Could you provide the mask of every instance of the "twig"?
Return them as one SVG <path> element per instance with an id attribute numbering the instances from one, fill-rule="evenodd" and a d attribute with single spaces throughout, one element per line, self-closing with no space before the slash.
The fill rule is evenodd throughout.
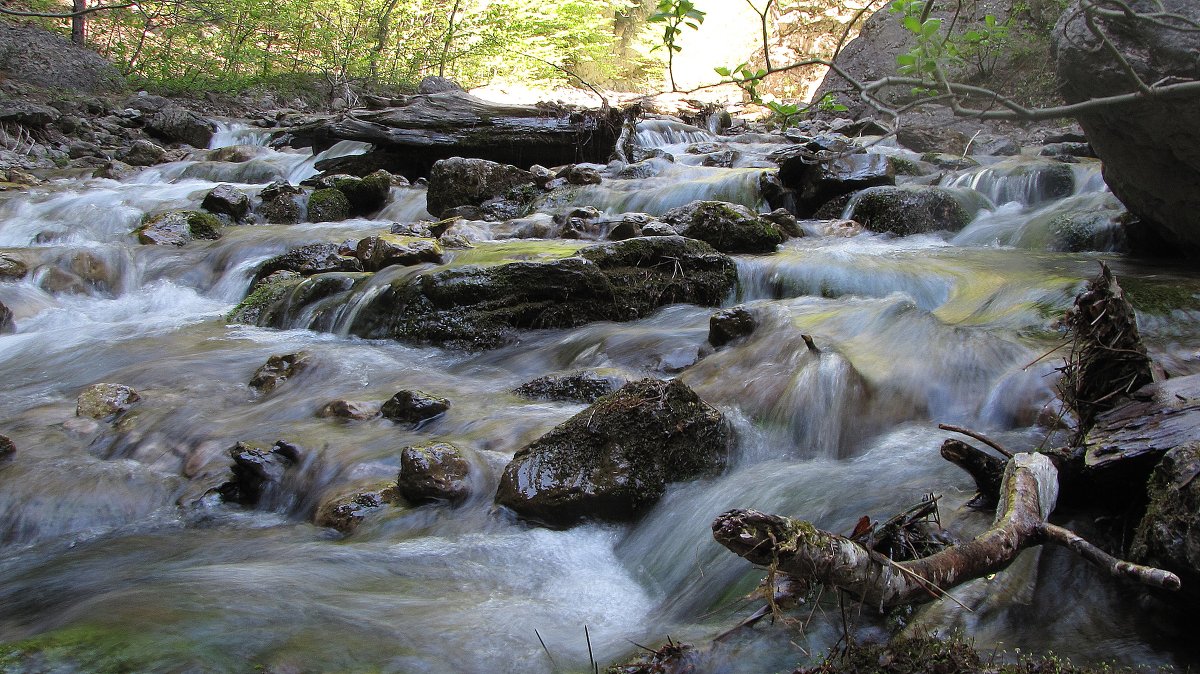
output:
<path id="1" fill-rule="evenodd" d="M 977 432 L 964 428 L 947 424 L 939 424 L 938 429 L 959 433 L 975 439 L 988 445 L 1010 460 L 1014 454 L 995 441 Z"/>

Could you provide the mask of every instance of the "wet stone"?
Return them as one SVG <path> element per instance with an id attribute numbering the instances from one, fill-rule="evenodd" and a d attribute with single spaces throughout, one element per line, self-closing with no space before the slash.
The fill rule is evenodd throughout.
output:
<path id="1" fill-rule="evenodd" d="M 127 411 L 137 402 L 141 400 L 140 395 L 133 389 L 126 385 L 111 383 L 98 383 L 90 386 L 83 391 L 77 399 L 76 416 L 99 420 L 116 416 Z"/>
<path id="2" fill-rule="evenodd" d="M 316 526 L 332 528 L 344 534 L 350 534 L 356 531 L 366 517 L 371 513 L 379 510 L 385 506 L 397 504 L 401 498 L 395 480 L 378 480 L 371 483 L 338 490 L 322 499 L 316 510 L 313 521 Z"/>
<path id="3" fill-rule="evenodd" d="M 752 334 L 756 327 L 756 323 L 753 314 L 744 307 L 733 307 L 714 314 L 710 319 L 709 342 L 715 347 L 720 347 L 738 338 Z"/>
<path id="4" fill-rule="evenodd" d="M 513 390 L 514 394 L 524 398 L 536 400 L 568 401 L 584 403 L 592 403 L 601 397 L 613 392 L 627 383 L 624 377 L 616 376 L 605 376 L 593 371 L 589 370 L 565 375 L 548 375 L 525 383 Z"/>
<path id="5" fill-rule="evenodd" d="M 307 351 L 283 355 L 272 355 L 265 364 L 256 371 L 250 380 L 249 385 L 263 394 L 268 394 L 285 381 L 296 376 L 307 368 L 311 364 L 312 356 Z"/>
<path id="6" fill-rule="evenodd" d="M 250 199 L 246 193 L 228 184 L 221 184 L 209 192 L 202 201 L 201 207 L 208 212 L 219 215 L 227 215 L 235 221 L 242 221 L 250 211 Z"/>
<path id="7" fill-rule="evenodd" d="M 219 486 L 218 491 L 222 500 L 248 506 L 257 505 L 268 489 L 283 482 L 285 473 L 300 461 L 299 448 L 281 441 L 268 450 L 240 441 L 228 451 L 235 464 L 231 465 L 232 479 Z"/>
<path id="8" fill-rule="evenodd" d="M 404 390 L 397 393 L 382 405 L 381 412 L 384 417 L 396 422 L 417 424 L 433 418 L 446 412 L 450 406 L 450 402 L 446 399 L 433 396 L 418 390 Z"/>
<path id="9" fill-rule="evenodd" d="M 16 447 L 14 442 L 6 436 L 0 435 L 0 464 L 11 460 L 14 456 L 16 452 Z"/>
<path id="10" fill-rule="evenodd" d="M 398 478 L 398 489 L 406 501 L 416 504 L 432 501 L 447 501 L 453 503 L 461 503 L 471 494 L 469 479 L 471 468 L 461 449 L 450 443 L 435 442 L 423 445 L 405 447 L 401 452 L 401 466 Z"/>
<path id="11" fill-rule="evenodd" d="M 15 325 L 12 312 L 7 306 L 0 302 L 0 334 L 11 333 L 15 331 Z"/>
<path id="12" fill-rule="evenodd" d="M 378 404 L 367 402 L 343 400 L 338 399 L 330 402 L 318 409 L 317 417 L 326 418 L 336 418 L 352 420 L 367 420 L 380 415 L 380 408 Z"/>

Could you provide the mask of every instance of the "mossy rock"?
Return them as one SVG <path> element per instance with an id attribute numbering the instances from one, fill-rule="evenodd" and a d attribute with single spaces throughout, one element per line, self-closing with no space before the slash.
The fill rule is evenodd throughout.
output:
<path id="1" fill-rule="evenodd" d="M 308 220 L 312 222 L 331 222 L 344 220 L 349 216 L 351 209 L 350 201 L 341 190 L 333 188 L 316 189 L 309 197 L 307 206 Z"/>
<path id="2" fill-rule="evenodd" d="M 778 224 L 762 217 L 742 205 L 716 201 L 698 201 L 669 211 L 662 216 L 663 221 L 673 226 L 681 235 L 703 241 L 724 253 L 770 253 L 788 237 Z"/>
<path id="3" fill-rule="evenodd" d="M 227 321 L 231 323 L 240 323 L 252 325 L 259 325 L 267 311 L 289 294 L 302 282 L 302 278 L 299 274 L 289 271 L 278 271 L 265 278 L 255 286 L 248 296 L 239 303 L 227 316 Z"/>
<path id="4" fill-rule="evenodd" d="M 971 216 L 949 191 L 934 187 L 899 187 L 884 186 L 869 188 L 855 194 L 849 202 L 847 217 L 861 224 L 870 231 L 885 232 L 902 236 L 935 231 L 960 231 L 970 220 Z"/>
<path id="5" fill-rule="evenodd" d="M 689 387 L 677 380 L 668 382 L 647 379 L 627 384 L 615 393 L 606 396 L 515 454 L 503 473 L 495 501 L 528 519 L 554 526 L 570 526 L 589 519 L 625 522 L 643 513 L 661 498 L 668 484 L 713 475 L 723 469 L 734 439 L 730 425 L 720 412 L 700 399 Z"/>
<path id="6" fill-rule="evenodd" d="M 371 214 L 381 209 L 386 203 L 390 193 L 391 183 L 391 175 L 385 171 L 381 170 L 362 178 L 347 176 L 341 176 L 333 179 L 333 187 L 340 191 L 346 198 L 349 205 L 349 215 L 362 216 Z"/>
<path id="7" fill-rule="evenodd" d="M 197 239 L 215 240 L 221 238 L 222 223 L 215 215 L 203 211 L 187 210 L 178 210 L 144 216 L 142 223 L 134 232 L 140 243 L 151 245 L 166 245 L 183 246 Z"/>

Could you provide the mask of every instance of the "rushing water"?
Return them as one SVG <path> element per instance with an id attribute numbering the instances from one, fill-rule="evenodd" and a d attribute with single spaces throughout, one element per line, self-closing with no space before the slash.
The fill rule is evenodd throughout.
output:
<path id="1" fill-rule="evenodd" d="M 749 507 L 801 517 L 845 533 L 863 514 L 883 520 L 932 491 L 942 495 L 942 522 L 968 535 L 987 525 L 988 516 L 961 507 L 973 492 L 970 478 L 938 457 L 942 422 L 986 430 L 1017 450 L 1042 445 L 1056 416 L 1053 358 L 1038 359 L 1061 338 L 1052 322 L 1103 258 L 1142 288 L 1200 289 L 1196 274 L 1102 255 L 1051 253 L 1041 232 L 1059 212 L 1115 209 L 1095 166 L 1072 167 L 1069 189 L 1046 184 L 1042 160 L 1011 160 L 946 178 L 944 185 L 973 191 L 986 208 L 957 236 L 813 235 L 786 243 L 772 256 L 740 256 L 738 297 L 759 320 L 756 334 L 712 354 L 706 344 L 709 309 L 673 305 L 637 322 L 527 333 L 517 345 L 478 355 L 303 330 L 272 330 L 226 324 L 224 316 L 245 293 L 257 264 L 298 244 L 353 239 L 426 217 L 421 188 L 397 188 L 378 218 L 314 224 L 228 227 L 222 240 L 172 248 L 137 245 L 130 233 L 146 212 L 196 206 L 222 180 L 254 194 L 273 179 L 313 176 L 313 157 L 267 149 L 263 133 L 227 124 L 213 143 L 251 145 L 252 160 L 235 164 L 202 157 L 148 169 L 127 180 L 58 181 L 0 203 L 0 248 L 34 270 L 25 280 L 0 283 L 0 300 L 13 310 L 18 331 L 0 338 L 0 428 L 20 449 L 0 473 L 0 642 L 36 639 L 49 660 L 26 660 L 28 670 L 52 663 L 85 671 L 249 671 L 535 672 L 585 671 L 666 639 L 707 642 L 756 608 L 743 598 L 764 574 L 712 542 L 708 525 L 726 508 Z M 679 377 L 733 419 L 740 444 L 724 476 L 677 486 L 640 522 L 550 531 L 516 521 L 490 504 L 500 471 L 516 450 L 582 409 L 581 405 L 526 401 L 509 392 L 532 378 L 586 368 L 605 369 L 631 376 Z M 1047 649 L 1085 661 L 1191 664 L 1196 655 L 1184 639 L 1161 627 L 1134 591 L 1060 550 L 1031 550 L 1004 573 L 968 584 L 918 615 L 925 628 L 963 628 L 983 648 Z M 651 160 L 639 174 L 565 192 L 543 207 L 593 206 L 612 215 L 631 210 L 655 214 L 702 197 L 766 208 L 756 188 L 770 137 L 724 138 L 673 123 L 644 125 L 638 141 L 678 155 L 681 161 Z M 397 474 L 399 448 L 434 438 L 469 449 L 479 468 L 475 496 L 459 506 L 388 507 L 347 537 L 311 525 L 304 516 L 320 494 Z M 840 637 L 842 617 L 835 597 L 826 597 L 796 613 L 797 623 L 738 631 L 708 651 L 701 672 L 783 672 L 818 655 Z M 228 474 L 227 449 L 239 440 L 271 443 L 279 438 L 307 449 L 303 494 L 267 509 L 245 511 L 203 495 Z M 355 423 L 316 417 L 315 412 L 331 399 L 382 401 L 404 388 L 419 388 L 453 400 L 448 414 L 415 430 L 377 419 Z M 1180 308 L 1141 316 L 1151 352 L 1176 375 L 1200 371 L 1200 313 Z M 132 385 L 143 401 L 114 426 L 75 418 L 75 397 L 84 386 L 101 381 Z M 257 396 L 246 382 L 269 355 L 312 352 L 315 365 L 268 396 Z M 702 166 L 685 149 L 696 142 L 725 142 L 739 153 L 733 169 Z M 460 226 L 483 256 L 520 230 L 483 222 Z M 850 617 L 867 636 L 882 634 L 882 622 L 857 607 Z M 564 254 L 579 244 L 532 243 L 527 255 Z M 361 151 L 363 146 L 342 143 L 330 155 Z M 821 352 L 808 351 L 801 335 L 811 335 Z"/>

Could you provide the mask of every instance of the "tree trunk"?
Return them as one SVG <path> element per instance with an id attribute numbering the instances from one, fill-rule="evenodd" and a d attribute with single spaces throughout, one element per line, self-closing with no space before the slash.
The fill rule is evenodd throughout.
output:
<path id="1" fill-rule="evenodd" d="M 71 39 L 72 43 L 78 46 L 84 46 L 86 37 L 86 15 L 81 13 L 86 10 L 86 0 L 72 0 L 72 8 L 73 14 L 71 18 Z"/>

